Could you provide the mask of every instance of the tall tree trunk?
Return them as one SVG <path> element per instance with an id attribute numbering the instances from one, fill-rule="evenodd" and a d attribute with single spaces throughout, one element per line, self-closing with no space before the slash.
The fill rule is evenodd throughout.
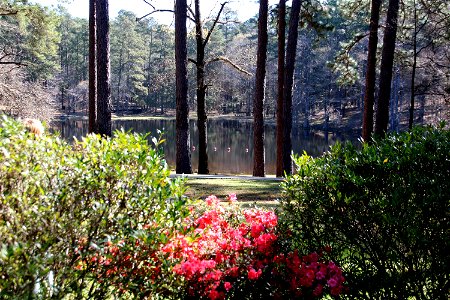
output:
<path id="1" fill-rule="evenodd" d="M 370 29 L 368 48 L 368 53 L 366 73 L 365 83 L 364 106 L 362 137 L 364 141 L 369 142 L 373 129 L 373 121 L 375 93 L 376 73 L 376 55 L 378 40 L 378 31 L 380 11 L 382 0 L 372 0 L 371 8 Z"/>
<path id="2" fill-rule="evenodd" d="M 80 82 L 79 71 L 80 64 L 79 59 L 79 40 L 78 35 L 76 35 L 76 39 L 75 54 L 75 73 L 73 77 L 75 81 L 74 83 L 75 85 L 79 83 Z"/>
<path id="3" fill-rule="evenodd" d="M 285 33 L 286 19 L 285 21 L 286 13 L 286 0 L 280 0 L 279 4 L 278 13 L 278 86 L 277 109 L 276 114 L 277 120 L 276 139 L 277 147 L 276 170 L 276 177 L 283 177 L 283 126 L 284 122 L 283 117 L 283 107 L 284 101 L 283 94 L 285 65 L 284 67 L 285 53 Z"/>
<path id="4" fill-rule="evenodd" d="M 123 66 L 123 51 L 124 43 L 122 39 L 121 49 L 120 47 L 119 53 L 118 70 L 117 81 L 118 79 L 117 86 L 117 90 L 116 109 L 116 115 L 118 115 L 120 110 L 120 98 L 122 76 Z M 123 106 L 125 105 L 122 105 L 122 109 L 123 111 Z"/>
<path id="5" fill-rule="evenodd" d="M 417 13 L 416 4 L 414 0 L 414 25 L 413 46 L 413 63 L 412 67 L 411 84 L 410 106 L 409 113 L 409 121 L 408 126 L 409 130 L 411 130 L 413 126 L 414 121 L 415 91 L 415 80 L 417 64 L 417 33 L 418 35 L 417 26 L 417 18 L 418 20 Z"/>
<path id="6" fill-rule="evenodd" d="M 186 0 L 176 0 L 175 9 L 175 56 L 176 62 L 176 174 L 192 174 L 190 147 L 189 118 L 188 93 L 187 64 L 187 31 L 186 27 L 187 15 L 187 4 Z"/>
<path id="7" fill-rule="evenodd" d="M 263 115 L 265 91 L 265 81 L 267 52 L 268 36 L 267 30 L 268 8 L 268 0 L 260 0 L 259 4 L 258 37 L 257 63 L 255 89 L 255 96 L 253 105 L 254 123 L 254 153 L 253 176 L 265 177 L 264 158 L 264 119 Z"/>
<path id="8" fill-rule="evenodd" d="M 378 104 L 377 108 L 375 130 L 375 134 L 378 136 L 384 136 L 387 130 L 389 119 L 389 104 L 391 89 L 392 73 L 396 39 L 397 23 L 399 4 L 399 0 L 389 0 L 389 6 L 387 14 L 386 24 L 384 33 L 381 65 L 380 72 L 380 79 Z"/>
<path id="9" fill-rule="evenodd" d="M 203 29 L 201 17 L 199 0 L 195 0 L 195 14 L 196 36 L 197 54 L 196 61 L 197 83 L 196 91 L 197 99 L 197 122 L 199 141 L 198 151 L 199 155 L 198 166 L 198 174 L 209 174 L 207 147 L 207 124 L 206 103 L 205 105 L 206 98 L 205 71 L 205 47 L 203 33 Z"/>
<path id="10" fill-rule="evenodd" d="M 292 94 L 293 82 L 297 43 L 299 18 L 300 16 L 301 0 L 293 0 L 291 9 L 291 13 L 289 23 L 289 28 L 286 52 L 285 74 L 283 94 L 285 103 L 283 109 L 284 120 L 283 141 L 283 171 L 288 175 L 292 174 L 292 162 L 291 158 L 292 144 L 291 136 L 292 122 Z"/>
<path id="11" fill-rule="evenodd" d="M 147 83 L 147 96 L 146 103 L 148 107 L 150 103 L 151 93 L 151 64 L 152 60 L 151 60 L 153 44 L 153 29 L 150 29 L 150 38 L 149 49 L 148 58 L 147 77 L 146 79 Z"/>
<path id="12" fill-rule="evenodd" d="M 110 72 L 110 54 L 109 31 L 109 23 L 108 0 L 96 0 L 96 11 L 97 33 L 97 115 L 98 131 L 100 135 L 111 136 L 111 95 Z"/>
<path id="13" fill-rule="evenodd" d="M 207 125 L 206 102 L 206 96 L 207 86 L 205 83 L 205 68 L 206 64 L 205 59 L 205 48 L 208 43 L 212 33 L 219 20 L 221 14 L 227 2 L 222 3 L 219 11 L 212 25 L 207 32 L 206 38 L 203 35 L 203 27 L 200 10 L 200 0 L 195 0 L 194 4 L 195 6 L 195 18 L 196 34 L 197 58 L 196 62 L 197 82 L 197 87 L 196 91 L 197 99 L 197 123 L 199 139 L 199 150 L 198 148 L 199 157 L 198 174 L 209 174 L 207 147 Z"/>

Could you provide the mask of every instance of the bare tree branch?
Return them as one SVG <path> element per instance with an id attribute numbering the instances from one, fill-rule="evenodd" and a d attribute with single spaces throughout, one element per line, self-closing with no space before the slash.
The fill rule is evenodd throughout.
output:
<path id="1" fill-rule="evenodd" d="M 203 45 L 205 48 L 213 31 L 216 25 L 219 20 L 221 14 L 224 8 L 224 6 L 229 2 L 225 2 L 221 4 L 221 7 L 217 15 L 215 20 L 210 29 L 204 41 Z"/>
<path id="2" fill-rule="evenodd" d="M 145 3 L 152 7 L 153 10 L 156 10 L 155 6 L 150 3 L 149 1 L 145 0 L 143 0 Z"/>
<path id="3" fill-rule="evenodd" d="M 425 45 L 418 50 L 416 51 L 415 55 L 418 56 L 421 52 L 429 47 L 433 44 L 433 40 L 430 41 Z"/>
<path id="4" fill-rule="evenodd" d="M 188 61 L 196 65 L 197 65 L 197 61 L 191 58 L 188 58 Z"/>
<path id="5" fill-rule="evenodd" d="M 153 10 L 153 11 L 141 17 L 137 17 L 136 20 L 138 22 L 147 17 L 155 13 L 160 12 L 167 12 L 174 13 L 174 11 L 173 10 L 163 9 L 156 9 L 158 10 Z"/>
<path id="6" fill-rule="evenodd" d="M 52 95 L 55 91 L 44 87 L 41 82 L 29 82 L 25 80 L 26 76 L 24 71 L 19 69 L 19 67 L 5 67 L 0 65 L 0 74 L 8 74 L 7 76 L 3 76 L 0 82 L 0 107 L 7 113 L 13 116 L 24 118 L 35 118 L 46 121 L 51 121 L 53 117 L 55 117 L 57 112 L 55 109 L 56 105 L 54 96 Z"/>
<path id="7" fill-rule="evenodd" d="M 217 21 L 217 24 L 225 25 L 228 24 L 241 24 L 242 22 L 236 20 L 232 20 L 220 21 L 221 20 Z M 213 20 L 214 19 L 208 19 L 203 23 L 206 23 Z"/>
<path id="8" fill-rule="evenodd" d="M 228 58 L 223 56 L 219 56 L 207 62 L 205 65 L 206 66 L 211 63 L 219 61 L 223 61 L 223 62 L 227 63 L 240 72 L 245 74 L 249 76 L 252 76 L 253 74 L 242 68 L 233 62 Z"/>
<path id="9" fill-rule="evenodd" d="M 29 65 L 20 62 L 10 61 L 0 61 L 0 65 L 10 65 L 23 66 L 27 66 Z"/>
<path id="10" fill-rule="evenodd" d="M 187 8 L 189 12 L 191 15 L 192 16 L 188 16 L 189 19 L 194 21 L 195 24 L 195 13 L 192 9 L 191 6 L 187 6 Z"/>
<path id="11" fill-rule="evenodd" d="M 17 11 L 11 11 L 9 12 L 0 12 L 0 16 L 6 16 L 15 15 L 19 12 Z"/>
<path id="12" fill-rule="evenodd" d="M 351 51 L 355 45 L 356 45 L 363 39 L 369 35 L 369 32 L 365 32 L 367 33 L 361 33 L 357 35 L 355 35 L 353 39 L 349 44 L 344 47 L 346 48 L 344 48 L 347 53 Z"/>
<path id="13" fill-rule="evenodd" d="M 175 13 L 175 11 L 174 10 L 166 9 L 155 9 L 157 8 L 148 1 L 150 0 L 142 0 L 150 6 L 152 7 L 153 11 L 141 17 L 136 18 L 137 23 L 138 22 L 147 17 L 155 13 L 160 12 L 166 12 Z M 193 16 L 194 15 L 192 10 L 188 5 L 188 10 L 191 14 L 190 16 L 188 13 L 187 18 L 193 22 L 195 22 L 195 20 Z"/>

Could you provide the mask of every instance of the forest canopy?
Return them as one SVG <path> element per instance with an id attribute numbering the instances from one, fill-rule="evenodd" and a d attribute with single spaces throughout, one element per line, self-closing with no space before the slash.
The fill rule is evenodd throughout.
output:
<path id="1" fill-rule="evenodd" d="M 49 9 L 25 0 L 0 0 L 0 66 L 1 70 L 0 109 L 15 115 L 24 115 L 25 111 L 18 108 L 26 97 L 14 96 L 16 90 L 27 90 L 19 86 L 36 86 L 40 92 L 33 98 L 44 99 L 51 115 L 57 111 L 87 113 L 88 47 L 88 19 L 74 18 L 63 8 Z M 344 123 L 348 113 L 354 113 L 358 118 L 362 118 L 370 9 L 370 1 L 302 1 L 299 29 L 293 96 L 293 121 L 306 127 L 319 118 L 339 126 L 350 126 Z M 396 130 L 407 123 L 411 94 L 416 98 L 415 123 L 435 123 L 448 117 L 450 93 L 450 63 L 449 50 L 450 6 L 446 0 L 407 0 L 400 4 L 391 97 L 390 128 Z M 110 20 L 111 30 L 111 90 L 113 107 L 118 109 L 133 106 L 145 107 L 152 113 L 165 113 L 175 108 L 175 80 L 174 27 L 157 23 L 151 15 L 143 19 L 131 12 L 122 10 Z M 205 49 L 206 109 L 209 113 L 251 115 L 255 81 L 257 32 L 257 16 L 244 22 L 237 22 L 237 12 L 231 10 L 225 5 L 218 24 L 215 28 Z M 269 7 L 267 69 L 264 113 L 266 118 L 274 118 L 276 110 L 277 79 L 277 5 Z M 196 109 L 195 82 L 195 65 L 188 63 L 189 89 L 189 105 L 191 111 Z M 196 51 L 194 25 L 188 23 L 188 57 L 194 60 Z M 378 41 L 382 40 L 385 14 L 381 14 Z M 204 20 L 205 30 L 212 25 L 213 20 Z M 388 2 L 382 2 L 381 12 L 386 11 Z M 415 85 L 411 84 L 414 69 Z M 379 55 L 383 45 L 378 42 Z M 222 58 L 234 64 L 223 63 Z M 241 72 L 236 66 L 252 75 Z M 376 63 L 380 64 L 380 54 Z"/>

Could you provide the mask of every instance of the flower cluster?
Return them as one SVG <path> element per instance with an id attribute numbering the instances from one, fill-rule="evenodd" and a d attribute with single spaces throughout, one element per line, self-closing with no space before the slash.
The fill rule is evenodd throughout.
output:
<path id="1" fill-rule="evenodd" d="M 327 288 L 332 296 L 338 296 L 342 293 L 344 288 L 343 284 L 345 280 L 343 276 L 342 271 L 335 263 L 331 261 L 327 262 L 321 261 L 321 255 L 314 252 L 306 256 L 300 257 L 296 250 L 286 255 L 280 254 L 274 257 L 274 267 L 272 270 L 273 277 L 278 279 L 274 283 L 278 288 L 277 293 L 291 296 L 293 298 L 298 298 L 302 296 L 308 296 L 321 297 Z"/>
<path id="2" fill-rule="evenodd" d="M 237 200 L 235 195 L 230 195 L 228 199 L 230 203 L 223 206 L 215 196 L 208 197 L 205 202 L 208 207 L 202 214 L 193 218 L 191 222 L 195 230 L 187 235 L 178 235 L 176 239 L 164 246 L 163 251 L 169 254 L 171 258 L 180 260 L 173 269 L 176 274 L 183 277 L 187 283 L 186 287 L 188 296 L 192 297 L 214 299 L 222 299 L 229 298 L 247 288 L 247 293 L 261 281 L 269 282 L 272 289 L 270 293 L 274 298 L 281 297 L 297 297 L 304 295 L 320 297 L 329 289 L 331 295 L 337 296 L 342 292 L 344 279 L 341 269 L 332 262 L 320 262 L 321 255 L 314 253 L 301 258 L 296 251 L 285 255 L 277 244 L 278 238 L 276 233 L 277 217 L 274 212 L 257 209 L 246 209 L 242 210 L 233 202 Z"/>
<path id="3" fill-rule="evenodd" d="M 132 289 L 142 289 L 142 278 L 156 286 L 155 280 L 168 275 L 161 273 L 161 265 L 170 266 L 171 273 L 177 278 L 171 283 L 181 285 L 174 290 L 183 291 L 179 298 L 186 297 L 200 299 L 262 298 L 270 296 L 275 299 L 304 298 L 319 298 L 326 294 L 338 297 L 343 291 L 344 278 L 340 268 L 332 262 L 323 260 L 322 254 L 314 253 L 301 257 L 297 252 L 284 252 L 277 233 L 277 215 L 273 212 L 260 209 L 242 209 L 236 202 L 236 194 L 228 195 L 227 202 L 221 203 L 217 197 L 209 196 L 202 205 L 195 206 L 185 221 L 185 231 L 175 231 L 172 238 L 158 244 L 140 241 L 139 237 L 132 241 L 115 243 L 107 242 L 101 253 L 97 253 L 89 257 L 90 262 L 95 264 L 95 269 L 99 280 L 108 280 L 120 290 L 133 292 Z M 150 232 L 152 227 L 143 228 Z"/>
<path id="4" fill-rule="evenodd" d="M 236 199 L 236 195 L 229 195 L 230 206 L 226 209 L 215 196 L 209 196 L 205 202 L 210 207 L 199 216 L 193 218 L 191 222 L 196 229 L 186 235 L 178 235 L 176 239 L 164 246 L 162 250 L 167 253 L 171 258 L 180 259 L 180 263 L 175 265 L 174 272 L 178 275 L 184 277 L 188 283 L 188 296 L 205 297 L 212 299 L 223 299 L 228 291 L 232 290 L 237 281 L 244 275 L 250 280 L 258 280 L 273 253 L 273 246 L 277 239 L 274 228 L 277 224 L 277 218 L 274 212 L 258 210 L 245 210 L 243 215 L 246 219 L 236 223 L 236 212 L 231 207 L 236 208 L 232 204 Z"/>

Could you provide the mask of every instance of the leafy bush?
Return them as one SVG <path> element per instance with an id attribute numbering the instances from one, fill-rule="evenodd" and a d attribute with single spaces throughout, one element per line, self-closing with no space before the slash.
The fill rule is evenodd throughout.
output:
<path id="1" fill-rule="evenodd" d="M 344 268 L 350 288 L 349 298 L 386 299 L 406 299 L 410 297 L 418 299 L 447 299 L 449 294 L 449 243 L 450 159 L 450 132 L 442 129 L 416 128 L 411 132 L 393 134 L 382 140 L 375 140 L 371 145 L 363 144 L 360 151 L 350 144 L 338 144 L 322 157 L 314 159 L 305 155 L 294 158 L 298 173 L 289 177 L 284 184 L 284 197 L 281 207 L 280 226 L 292 233 L 291 245 L 307 251 L 329 244 L 333 249 L 333 259 Z"/>
<path id="2" fill-rule="evenodd" d="M 154 138 L 155 147 L 149 147 L 145 136 L 117 131 L 112 139 L 91 135 L 71 146 L 56 136 L 48 135 L 38 137 L 27 131 L 21 123 L 2 116 L 0 127 L 0 299 L 44 298 L 61 298 L 71 294 L 79 298 L 107 297 L 108 293 L 116 293 L 116 286 L 110 283 L 122 275 L 109 273 L 109 280 L 98 280 L 96 269 L 98 264 L 95 259 L 85 260 L 96 254 L 108 253 L 110 246 L 123 240 L 130 241 L 138 237 L 148 251 L 153 252 L 170 239 L 172 232 L 180 232 L 181 221 L 189 213 L 185 205 L 187 200 L 182 196 L 184 192 L 183 182 L 169 178 L 169 170 L 158 149 L 160 141 Z M 138 297 L 166 288 L 170 290 L 171 270 L 163 264 L 159 264 L 162 269 L 157 275 L 147 273 L 140 276 L 140 282 L 132 282 L 127 286 L 129 293 Z M 127 271 L 138 273 L 142 266 L 131 265 Z M 137 244 L 126 244 L 123 248 L 131 251 Z M 153 259 L 149 257 L 141 261 L 151 266 Z M 156 224 L 148 229 L 147 224 Z"/>

